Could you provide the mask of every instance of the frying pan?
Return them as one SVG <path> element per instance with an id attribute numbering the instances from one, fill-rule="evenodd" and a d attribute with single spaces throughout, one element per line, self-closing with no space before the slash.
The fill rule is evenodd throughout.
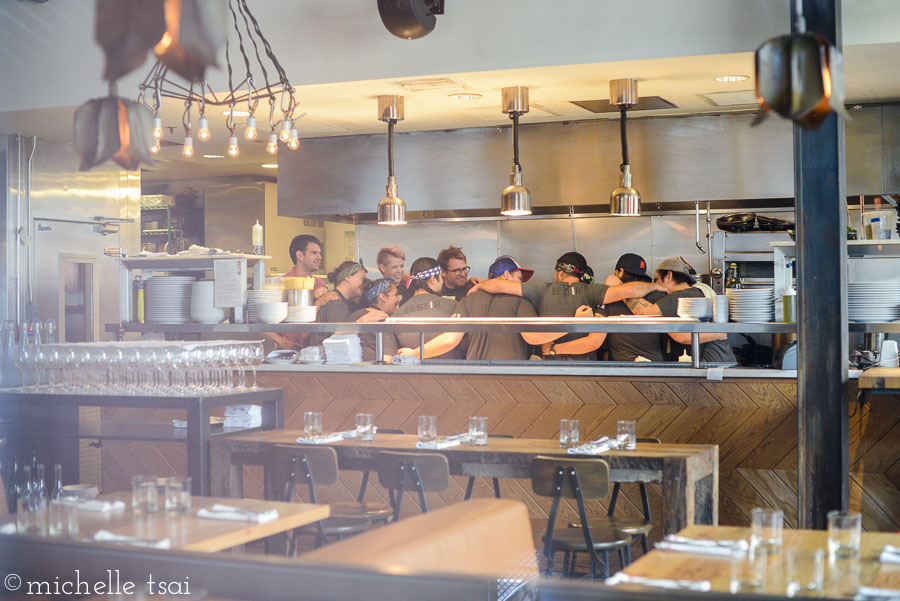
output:
<path id="1" fill-rule="evenodd" d="M 723 216 L 717 219 L 716 223 L 719 229 L 728 232 L 742 232 L 751 230 L 755 227 L 756 213 L 736 213 Z"/>

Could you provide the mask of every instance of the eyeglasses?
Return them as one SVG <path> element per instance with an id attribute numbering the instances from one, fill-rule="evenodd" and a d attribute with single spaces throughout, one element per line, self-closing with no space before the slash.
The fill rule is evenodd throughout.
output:
<path id="1" fill-rule="evenodd" d="M 453 273 L 457 275 L 467 275 L 471 269 L 468 265 L 464 267 L 455 269 L 448 269 L 447 272 L 449 273 Z"/>

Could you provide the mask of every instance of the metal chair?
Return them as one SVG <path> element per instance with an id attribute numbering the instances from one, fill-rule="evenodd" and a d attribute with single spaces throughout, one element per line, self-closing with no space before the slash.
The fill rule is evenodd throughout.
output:
<path id="1" fill-rule="evenodd" d="M 333 448 L 307 446 L 299 447 L 295 445 L 275 445 L 266 466 L 266 478 L 277 485 L 273 488 L 280 491 L 277 500 L 291 503 L 296 483 L 307 484 L 310 503 L 318 503 L 316 485 L 326 485 L 335 483 L 338 478 L 338 469 L 337 456 Z M 344 537 L 366 531 L 371 525 L 371 521 L 365 517 L 333 516 L 296 529 L 290 534 L 288 555 L 293 557 L 296 547 L 296 538 L 298 534 L 312 534 L 316 536 L 314 545 L 318 547 L 329 542 L 329 536 L 333 536 L 342 541 Z"/>
<path id="2" fill-rule="evenodd" d="M 364 503 L 364 499 L 370 474 L 370 470 L 365 470 L 363 474 L 359 494 L 358 492 L 357 502 Z M 404 431 L 400 429 L 393 429 L 381 428 L 377 431 L 382 434 L 404 434 Z"/>
<path id="3" fill-rule="evenodd" d="M 622 519 L 613 517 L 620 489 L 621 482 L 613 482 L 613 488 L 607 513 L 612 527 L 621 532 L 632 536 L 632 540 L 636 537 L 640 539 L 643 553 L 649 553 L 649 547 L 647 535 L 652 530 L 651 513 L 646 483 L 638 482 L 641 498 L 644 520 Z M 639 443 L 651 443 L 660 444 L 660 439 L 652 437 L 639 437 L 635 440 Z"/>
<path id="4" fill-rule="evenodd" d="M 612 528 L 605 521 L 602 526 L 590 526 L 585 506 L 585 499 L 604 498 L 609 492 L 609 466 L 604 460 L 597 458 L 574 458 L 538 456 L 531 462 L 531 473 L 532 489 L 536 494 L 553 499 L 548 519 L 547 531 L 544 536 L 544 553 L 547 558 L 547 576 L 551 576 L 555 553 L 562 551 L 564 555 L 563 575 L 574 573 L 575 560 L 569 561 L 570 555 L 582 552 L 588 552 L 591 558 L 590 571 L 592 579 L 596 578 L 597 566 L 601 565 L 603 578 L 609 576 L 609 551 L 614 549 L 618 552 L 623 565 L 630 563 L 629 545 L 631 537 Z M 568 528 L 554 529 L 561 498 L 576 499 L 581 525 L 579 529 Z"/>
<path id="5" fill-rule="evenodd" d="M 404 491 L 414 491 L 418 493 L 421 509 L 423 513 L 428 511 L 425 492 L 439 492 L 445 490 L 449 485 L 450 478 L 448 461 L 445 456 L 437 453 L 409 453 L 384 451 L 376 455 L 376 467 L 380 484 L 388 490 L 390 502 L 393 509 L 393 521 L 399 519 Z"/>
<path id="6" fill-rule="evenodd" d="M 469 500 L 471 497 L 476 479 L 476 476 L 470 475 L 468 481 L 464 498 L 464 500 Z M 495 498 L 501 498 L 499 479 L 493 476 L 492 480 Z M 489 434 L 487 438 L 504 438 L 509 439 L 514 438 L 512 435 L 502 434 Z"/>

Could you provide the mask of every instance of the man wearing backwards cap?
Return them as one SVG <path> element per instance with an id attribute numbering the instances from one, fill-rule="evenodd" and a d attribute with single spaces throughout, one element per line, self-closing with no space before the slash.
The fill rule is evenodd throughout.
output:
<path id="1" fill-rule="evenodd" d="M 694 298 L 706 296 L 703 289 L 704 285 L 697 282 L 697 274 L 693 267 L 681 257 L 670 257 L 659 263 L 654 281 L 666 288 L 668 294 L 654 304 L 642 298 L 633 298 L 625 301 L 634 314 L 647 315 L 655 315 L 667 317 L 677 317 L 678 298 Z M 727 335 L 719 333 L 700 333 L 701 362 L 736 362 L 733 352 L 727 342 Z M 673 340 L 684 348 L 673 349 L 678 355 L 691 344 L 691 333 L 670 333 L 669 335 Z"/>
<path id="2" fill-rule="evenodd" d="M 519 334 L 474 332 L 469 335 L 470 340 L 466 356 L 467 360 L 527 360 L 529 355 L 527 344 L 535 344 L 532 333 L 523 333 Z M 462 298 L 456 306 L 454 313 L 460 317 L 536 317 L 537 315 L 532 304 L 527 300 L 518 296 L 503 294 L 489 294 L 482 291 L 477 291 Z M 504 255 L 496 259 L 489 269 L 490 277 L 519 284 L 532 276 L 533 270 L 522 268 L 512 256 Z M 463 337 L 463 333 L 446 331 L 425 344 L 425 358 L 441 355 L 456 346 Z M 419 356 L 419 348 L 410 349 L 399 350 L 400 354 Z"/>
<path id="3" fill-rule="evenodd" d="M 526 284 L 494 278 L 476 285 L 473 290 L 522 296 L 533 303 L 542 317 L 573 317 L 581 306 L 595 307 L 627 298 L 643 296 L 654 290 L 662 290 L 662 287 L 650 283 L 632 282 L 611 287 L 593 282 L 593 274 L 584 257 L 578 252 L 567 252 L 557 259 L 553 282 L 530 282 Z M 606 334 L 596 333 L 586 335 L 554 333 L 534 333 L 531 337 L 534 344 L 544 344 L 559 340 L 559 349 L 555 343 L 548 347 L 544 358 L 557 359 L 590 360 L 593 352 L 602 344 Z"/>

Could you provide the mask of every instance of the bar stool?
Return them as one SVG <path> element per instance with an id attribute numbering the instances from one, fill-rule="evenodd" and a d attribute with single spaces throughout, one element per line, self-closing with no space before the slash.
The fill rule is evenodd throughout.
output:
<path id="1" fill-rule="evenodd" d="M 569 555 L 588 552 L 591 558 L 590 571 L 593 580 L 596 576 L 597 566 L 601 565 L 603 578 L 609 576 L 609 550 L 617 550 L 624 566 L 630 563 L 629 545 L 631 537 L 612 528 L 601 518 L 602 525 L 592 526 L 588 519 L 585 506 L 585 499 L 604 498 L 609 492 L 609 466 L 604 460 L 597 458 L 574 458 L 539 456 L 532 460 L 531 467 L 532 489 L 536 494 L 553 499 L 544 538 L 544 553 L 548 561 L 546 576 L 551 576 L 555 553 L 562 551 L 565 555 L 562 573 L 573 573 L 575 564 L 574 558 L 569 569 Z M 554 529 L 561 498 L 576 499 L 581 525 L 580 529 L 568 528 Z"/>
<path id="2" fill-rule="evenodd" d="M 449 486 L 450 477 L 448 460 L 444 455 L 436 453 L 413 453 L 384 451 L 377 454 L 375 462 L 380 485 L 388 490 L 390 502 L 393 509 L 393 521 L 399 519 L 404 491 L 414 491 L 418 493 L 421 509 L 424 514 L 428 509 L 425 492 L 441 492 Z"/>
<path id="3" fill-rule="evenodd" d="M 607 513 L 612 527 L 621 532 L 632 536 L 632 541 L 636 537 L 640 539 L 643 553 L 649 553 L 648 534 L 652 529 L 651 513 L 646 483 L 642 482 L 638 483 L 641 498 L 644 520 L 615 518 L 614 513 L 620 489 L 622 482 L 614 482 Z M 661 444 L 660 439 L 653 437 L 639 437 L 635 440 L 639 443 L 646 443 Z"/>

